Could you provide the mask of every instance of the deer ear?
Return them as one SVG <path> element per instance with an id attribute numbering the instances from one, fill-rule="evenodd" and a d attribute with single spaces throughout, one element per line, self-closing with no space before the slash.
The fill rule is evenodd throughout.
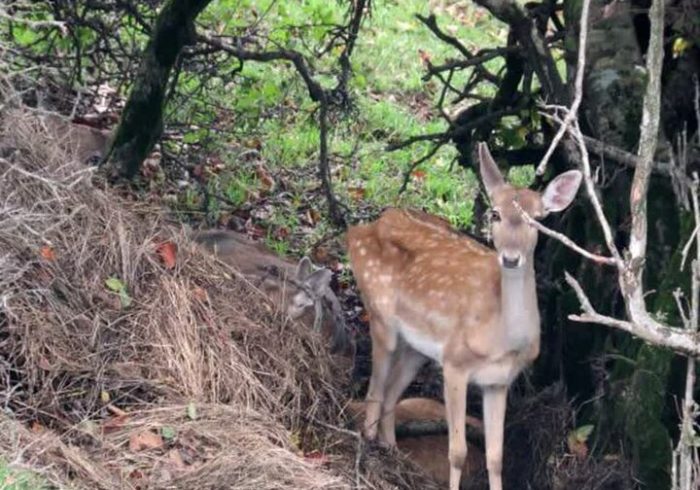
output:
<path id="1" fill-rule="evenodd" d="M 332 274 L 331 271 L 325 268 L 322 268 L 310 274 L 303 282 L 308 286 L 317 294 L 321 294 L 330 288 L 330 282 L 332 278 Z"/>
<path id="2" fill-rule="evenodd" d="M 582 173 L 577 170 L 570 170 L 559 175 L 547 186 L 542 197 L 542 202 L 544 207 L 545 213 L 554 212 L 559 212 L 567 208 L 573 200 L 579 188 L 582 178 Z"/>
<path id="3" fill-rule="evenodd" d="M 478 150 L 478 156 L 480 164 L 480 171 L 482 179 L 488 195 L 491 197 L 496 190 L 504 184 L 504 179 L 490 152 L 486 143 L 484 142 L 479 142 L 477 146 Z"/>
<path id="4" fill-rule="evenodd" d="M 308 257 L 303 257 L 299 262 L 297 266 L 296 275 L 296 279 L 299 281 L 304 281 L 313 273 L 314 269 L 313 265 Z"/>

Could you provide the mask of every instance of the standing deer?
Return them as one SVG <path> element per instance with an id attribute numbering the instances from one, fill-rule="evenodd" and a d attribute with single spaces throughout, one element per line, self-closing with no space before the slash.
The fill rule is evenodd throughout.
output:
<path id="1" fill-rule="evenodd" d="M 354 345 L 348 333 L 339 301 L 329 285 L 333 274 L 326 268 L 316 269 L 309 259 L 305 257 L 295 264 L 281 258 L 261 244 L 252 241 L 243 234 L 226 230 L 206 230 L 191 233 L 192 239 L 217 256 L 224 262 L 236 268 L 244 275 L 257 284 L 258 288 L 269 297 L 273 304 L 280 305 L 287 316 L 308 326 L 317 328 L 331 344 L 331 352 L 346 354 L 351 360 L 354 355 Z"/>
<path id="2" fill-rule="evenodd" d="M 495 251 L 451 229 L 447 222 L 435 216 L 416 211 L 388 209 L 374 223 L 352 227 L 347 235 L 350 260 L 369 318 L 372 343 L 372 373 L 368 390 L 364 434 L 370 441 L 377 437 L 388 446 L 396 445 L 394 411 L 398 400 L 421 366 L 429 359 L 440 362 L 444 376 L 444 394 L 449 435 L 450 490 L 458 489 L 463 463 L 466 457 L 465 422 L 467 384 L 471 382 L 482 387 L 486 456 L 490 490 L 501 490 L 504 422 L 508 387 L 521 371 L 538 356 L 540 343 L 540 319 L 537 300 L 534 264 L 534 254 L 538 233 L 526 220 L 520 210 L 537 219 L 564 209 L 572 202 L 581 182 L 581 173 L 573 169 L 554 178 L 542 194 L 526 189 L 517 189 L 506 183 L 484 142 L 478 148 L 481 176 L 492 205 L 491 230 Z"/>

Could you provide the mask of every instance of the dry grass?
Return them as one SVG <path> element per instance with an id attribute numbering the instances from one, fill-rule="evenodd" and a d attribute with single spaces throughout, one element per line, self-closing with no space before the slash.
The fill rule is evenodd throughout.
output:
<path id="1" fill-rule="evenodd" d="M 93 184 L 93 171 L 78 164 L 67 146 L 45 131 L 34 116 L 20 109 L 0 116 L 0 402 L 7 413 L 0 420 L 0 451 L 6 458 L 38 469 L 56 486 L 80 488 L 231 488 L 242 489 L 317 488 L 432 488 L 429 483 L 396 457 L 366 450 L 354 433 L 337 428 L 341 406 L 338 393 L 349 380 L 347 372 L 338 368 L 315 333 L 282 319 L 261 294 L 234 271 L 194 247 L 177 227 L 169 225 L 159 209 L 130 201 Z M 162 263 L 156 248 L 166 240 L 177 245 L 177 265 L 170 270 Z M 104 281 L 118 277 L 132 302 L 127 307 Z M 144 436 L 152 447 L 137 447 Z"/>

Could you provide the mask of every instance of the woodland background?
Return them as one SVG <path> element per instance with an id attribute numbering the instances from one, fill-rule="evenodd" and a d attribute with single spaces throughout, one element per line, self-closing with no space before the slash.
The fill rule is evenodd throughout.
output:
<path id="1" fill-rule="evenodd" d="M 578 0 L 373 1 L 183 0 L 178 1 L 80 0 L 43 2 L 8 1 L 0 9 L 0 48 L 6 109 L 19 101 L 38 110 L 57 112 L 104 132 L 118 126 L 110 152 L 85 159 L 123 201 L 166 209 L 167 221 L 243 230 L 283 256 L 309 255 L 332 269 L 359 346 L 354 375 L 340 390 L 347 397 L 362 397 L 369 372 L 367 327 L 346 263 L 341 234 L 347 225 L 376 216 L 386 205 L 413 206 L 444 216 L 456 227 L 483 237 L 487 204 L 475 176 L 473 150 L 477 141 L 486 141 L 513 183 L 541 188 L 554 174 L 580 165 L 581 155 L 573 138 L 565 136 L 542 176 L 534 172 L 559 128 L 551 114 L 573 102 L 582 2 Z M 527 481 L 535 488 L 670 488 L 672 450 L 678 443 L 681 406 L 685 390 L 686 358 L 621 331 L 569 320 L 580 308 L 579 298 L 564 280 L 565 270 L 578 279 L 597 312 L 621 319 L 626 313 L 615 270 L 587 261 L 552 239 L 542 238 L 536 255 L 543 334 L 542 353 L 532 369 L 515 384 L 510 402 L 507 456 L 511 481 Z M 691 276 L 680 265 L 695 224 L 688 182 L 699 167 L 700 6 L 693 0 L 665 2 L 659 145 L 650 174 L 647 208 L 649 226 L 644 275 L 647 309 L 670 326 L 682 324 L 674 291 L 691 294 Z M 595 184 L 619 248 L 625 248 L 631 234 L 630 201 L 648 72 L 645 68 L 650 36 L 649 1 L 592 0 L 579 124 L 592 160 Z M 569 211 L 544 223 L 595 254 L 603 251 L 606 243 L 588 200 L 578 199 Z M 0 464 L 0 481 L 17 481 L 15 488 L 34 488 L 53 479 Z M 438 374 L 427 370 L 408 391 L 440 397 Z M 23 412 L 13 387 L 12 367 L 0 397 L 8 413 Z M 26 419 L 51 428 L 58 424 L 34 412 Z M 0 343 L 13 336 L 1 330 L 10 322 L 0 308 Z M 287 429 L 304 426 L 297 418 L 279 419 Z M 98 398 L 104 389 L 88 390 Z"/>

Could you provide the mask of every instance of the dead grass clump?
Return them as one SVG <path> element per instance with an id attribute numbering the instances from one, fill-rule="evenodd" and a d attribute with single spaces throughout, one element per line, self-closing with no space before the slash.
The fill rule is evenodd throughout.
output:
<path id="1" fill-rule="evenodd" d="M 332 475 L 331 466 L 353 467 L 354 453 L 319 463 L 303 456 L 313 443 L 327 449 L 332 432 L 323 433 L 319 422 L 334 426 L 339 408 L 336 391 L 346 380 L 345 373 L 338 370 L 315 333 L 282 319 L 260 293 L 235 272 L 198 250 L 152 206 L 129 202 L 91 184 L 92 172 L 61 151 L 31 115 L 17 110 L 0 118 L 0 403 L 11 417 L 0 421 L 6 427 L 0 448 L 6 454 L 20 454 L 47 471 L 50 481 L 81 488 L 317 488 L 346 487 L 342 477 Z M 169 269 L 161 258 L 163 242 L 177 248 L 177 263 Z M 139 447 L 139 435 L 149 427 L 152 440 Z"/>

